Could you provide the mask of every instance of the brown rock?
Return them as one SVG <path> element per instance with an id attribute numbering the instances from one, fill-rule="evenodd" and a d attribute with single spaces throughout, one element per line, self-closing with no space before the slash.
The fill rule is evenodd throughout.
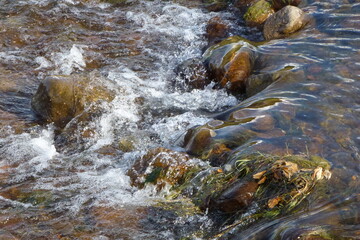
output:
<path id="1" fill-rule="evenodd" d="M 262 91 L 263 90 L 276 80 L 277 78 L 274 77 L 274 74 L 268 73 L 264 74 L 260 74 L 254 75 L 249 76 L 246 81 L 246 93 L 247 97 L 253 96 L 254 95 Z"/>
<path id="2" fill-rule="evenodd" d="M 258 187 L 257 183 L 253 181 L 248 182 L 238 182 L 234 184 L 223 192 L 219 197 L 215 199 L 210 202 L 210 208 L 217 209 L 227 213 L 235 212 L 245 208 L 249 206 L 253 199 L 253 197 Z"/>
<path id="3" fill-rule="evenodd" d="M 252 68 L 252 64 L 250 53 L 246 51 L 242 51 L 244 52 L 239 52 L 233 59 L 233 60 L 229 62 L 228 68 L 224 76 L 221 80 L 220 83 L 222 87 L 226 87 L 230 90 L 232 91 L 236 91 L 243 90 L 245 87 L 245 79 L 250 75 Z"/>
<path id="4" fill-rule="evenodd" d="M 275 13 L 275 11 L 270 3 L 265 0 L 258 0 L 249 7 L 244 15 L 244 19 L 249 26 L 259 26 L 265 22 L 271 15 Z"/>
<path id="5" fill-rule="evenodd" d="M 275 128 L 269 131 L 261 132 L 257 132 L 256 136 L 262 138 L 268 139 L 281 137 L 285 136 L 286 132 L 281 129 L 277 128 Z"/>
<path id="6" fill-rule="evenodd" d="M 221 87 L 225 87 L 232 91 L 236 91 L 236 92 L 245 90 L 245 79 L 250 75 L 256 56 L 252 46 L 241 37 L 234 36 L 229 38 L 228 38 L 217 44 L 207 49 L 203 56 L 204 58 L 204 63 L 209 72 L 210 77 L 212 77 L 215 81 L 219 83 Z"/>
<path id="7" fill-rule="evenodd" d="M 212 136 L 213 138 L 216 134 L 214 130 L 207 128 L 203 127 L 192 132 L 191 137 L 189 137 L 184 141 L 186 151 L 191 154 L 199 156 L 200 155 L 208 148 L 210 148 L 210 144 L 212 141 Z"/>
<path id="8" fill-rule="evenodd" d="M 209 44 L 210 46 L 219 41 L 227 37 L 229 28 L 229 26 L 222 21 L 220 17 L 216 16 L 216 17 L 211 18 L 208 22 L 206 29 L 206 36 L 208 39 Z"/>
<path id="9" fill-rule="evenodd" d="M 275 122 L 274 118 L 270 115 L 266 114 L 267 115 L 263 115 L 256 117 L 254 122 L 251 128 L 256 131 L 268 131 L 274 129 L 275 123 Z"/>
<path id="10" fill-rule="evenodd" d="M 305 26 L 309 21 L 309 17 L 300 9 L 296 7 L 292 6 L 286 6 L 268 18 L 265 23 L 263 33 L 266 40 L 268 40 L 285 37 L 299 30 Z"/>
<path id="11" fill-rule="evenodd" d="M 185 61 L 176 68 L 176 71 L 179 76 L 184 80 L 183 83 L 185 83 L 186 87 L 187 88 L 191 90 L 194 89 L 202 89 L 211 82 L 209 78 L 205 67 L 200 59 L 195 58 L 193 59 L 189 59 Z"/>
<path id="12" fill-rule="evenodd" d="M 252 109 L 245 108 L 238 110 L 230 114 L 229 120 L 240 120 L 249 118 L 253 118 L 257 116 L 258 110 L 256 109 Z"/>
<path id="13" fill-rule="evenodd" d="M 168 149 L 162 148 L 157 148 L 150 151 L 135 162 L 132 168 L 128 170 L 127 175 L 130 177 L 132 185 L 141 188 L 145 186 L 145 184 L 150 183 L 155 185 L 158 191 L 159 191 L 167 184 L 173 185 L 179 182 L 188 171 L 189 169 L 193 167 L 193 164 L 189 162 L 190 156 L 185 153 L 176 152 Z"/>
<path id="14" fill-rule="evenodd" d="M 35 95 L 33 96 L 31 105 L 34 111 L 42 118 L 48 122 L 54 122 L 55 125 L 62 128 L 73 118 L 83 112 L 86 106 L 101 100 L 111 101 L 114 97 L 113 93 L 104 87 L 90 79 L 89 77 L 80 75 L 64 76 L 52 76 L 45 79 L 43 83 L 41 83 Z"/>

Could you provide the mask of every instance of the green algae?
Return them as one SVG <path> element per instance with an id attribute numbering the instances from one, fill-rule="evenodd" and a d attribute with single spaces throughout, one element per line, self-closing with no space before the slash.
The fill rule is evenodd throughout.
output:
<path id="1" fill-rule="evenodd" d="M 263 99 L 255 102 L 249 105 L 247 108 L 262 108 L 274 105 L 277 103 L 281 102 L 283 101 L 279 98 L 265 98 L 267 99 Z"/>
<path id="2" fill-rule="evenodd" d="M 156 167 L 151 173 L 146 176 L 144 184 L 148 183 L 152 183 L 155 184 L 160 176 L 165 174 L 162 172 L 165 170 L 161 167 Z"/>
<path id="3" fill-rule="evenodd" d="M 262 24 L 270 15 L 274 13 L 274 9 L 272 7 L 271 3 L 268 2 L 264 0 L 259 0 L 251 6 L 248 9 L 244 16 L 245 21 L 249 24 L 251 25 L 255 25 Z"/>

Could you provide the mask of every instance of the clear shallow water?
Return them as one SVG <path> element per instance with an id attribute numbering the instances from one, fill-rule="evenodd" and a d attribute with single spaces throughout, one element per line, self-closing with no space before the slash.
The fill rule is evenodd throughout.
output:
<path id="1" fill-rule="evenodd" d="M 279 98 L 281 103 L 259 109 L 259 113 L 274 114 L 284 112 L 294 116 L 290 122 L 278 123 L 278 127 L 287 133 L 283 136 L 256 136 L 236 148 L 239 152 L 250 149 L 272 152 L 310 153 L 326 157 L 333 165 L 332 191 L 328 200 L 313 199 L 309 204 L 309 212 L 267 223 L 262 222 L 245 231 L 241 236 L 237 233 L 234 238 L 253 238 L 292 239 L 298 237 L 292 230 L 297 223 L 310 231 L 322 224 L 341 233 L 347 232 L 355 236 L 359 225 L 357 200 L 359 191 L 360 103 L 360 65 L 359 3 L 335 1 L 310 1 L 302 7 L 315 18 L 305 30 L 284 40 L 274 40 L 258 47 L 260 58 L 254 74 L 270 73 L 291 65 L 294 73 L 289 77 L 280 79 L 262 92 L 242 102 L 222 90 L 214 90 L 211 85 L 203 90 L 187 91 L 173 71 L 177 65 L 187 59 L 201 56 L 201 51 L 207 44 L 204 36 L 206 23 L 211 17 L 220 15 L 230 22 L 236 18 L 230 13 L 208 13 L 198 8 L 196 3 L 144 2 L 116 7 L 94 1 L 0 1 L 0 74 L 1 78 L 0 95 L 1 138 L 0 143 L 0 209 L 1 235 L 23 239 L 56 239 L 68 237 L 72 239 L 174 239 L 186 234 L 187 228 L 211 229 L 212 221 L 203 215 L 179 218 L 165 211 L 160 213 L 150 207 L 163 196 L 156 195 L 153 189 L 140 190 L 130 187 L 129 180 L 125 173 L 134 160 L 152 148 L 160 146 L 181 149 L 178 143 L 187 129 L 207 122 L 224 110 L 243 107 L 264 99 Z M 89 123 L 79 124 L 75 121 L 67 127 L 76 133 L 70 135 L 65 132 L 57 137 L 53 125 L 40 126 L 30 108 L 30 98 L 45 77 L 54 74 L 71 75 L 82 74 L 114 90 L 116 94 L 114 101 L 101 105 L 101 113 Z M 256 30 L 232 26 L 234 33 L 260 40 Z M 133 151 L 125 152 L 118 148 L 118 143 L 124 139 L 133 141 Z M 340 214 L 348 209 L 355 209 L 355 215 Z M 326 222 L 328 215 L 333 216 L 334 222 Z M 225 128 L 223 137 L 230 137 Z M 218 118 L 226 118 L 226 111 Z"/>

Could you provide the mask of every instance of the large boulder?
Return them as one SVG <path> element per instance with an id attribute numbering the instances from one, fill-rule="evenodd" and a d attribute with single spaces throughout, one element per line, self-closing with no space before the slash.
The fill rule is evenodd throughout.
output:
<path id="1" fill-rule="evenodd" d="M 305 26 L 309 21 L 309 17 L 300 9 L 294 6 L 286 6 L 268 18 L 265 23 L 263 31 L 263 34 L 266 40 L 281 38 L 285 37 L 299 30 Z"/>
<path id="2" fill-rule="evenodd" d="M 249 7 L 246 12 L 244 16 L 244 19 L 249 26 L 261 26 L 271 15 L 275 13 L 275 9 L 274 11 L 272 4 L 265 0 L 258 0 Z"/>
<path id="3" fill-rule="evenodd" d="M 90 76 L 79 75 L 63 76 L 65 75 L 48 76 L 39 86 L 37 91 L 32 99 L 31 105 L 36 114 L 47 122 L 53 122 L 58 127 L 63 128 L 72 119 L 83 112 L 85 108 L 91 104 L 101 100 L 110 101 L 114 98 L 114 94 L 100 83 L 95 81 Z"/>
<path id="4" fill-rule="evenodd" d="M 256 56 L 253 46 L 242 38 L 236 36 L 232 36 L 213 46 L 206 50 L 203 56 L 204 63 L 209 72 L 210 76 L 217 82 L 218 82 L 221 87 L 225 87 L 231 91 L 242 92 L 245 90 L 245 80 L 251 73 Z"/>

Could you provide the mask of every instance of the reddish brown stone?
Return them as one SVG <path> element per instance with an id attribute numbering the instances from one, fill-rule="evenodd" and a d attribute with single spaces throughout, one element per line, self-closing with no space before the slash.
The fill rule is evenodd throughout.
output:
<path id="1" fill-rule="evenodd" d="M 240 51 L 234 58 L 234 59 L 229 62 L 228 68 L 223 78 L 221 79 L 220 83 L 222 87 L 227 87 L 229 90 L 234 91 L 243 91 L 245 87 L 245 79 L 250 75 L 252 68 L 252 63 L 250 53 L 246 51 Z"/>
<path id="2" fill-rule="evenodd" d="M 266 115 L 259 116 L 255 118 L 254 122 L 251 128 L 256 131 L 268 131 L 274 129 L 275 123 L 275 122 L 274 118 L 270 115 L 266 114 Z"/>
<path id="3" fill-rule="evenodd" d="M 222 21 L 220 17 L 216 16 L 216 17 L 211 18 L 208 22 L 206 29 L 206 36 L 208 39 L 209 45 L 212 45 L 217 42 L 227 37 L 229 28 L 229 26 Z"/>
<path id="4" fill-rule="evenodd" d="M 211 208 L 220 210 L 224 212 L 229 213 L 235 212 L 245 208 L 249 206 L 253 199 L 253 197 L 259 185 L 254 181 L 249 182 L 238 182 L 234 184 L 223 192 L 219 197 L 213 200 L 210 204 Z"/>

